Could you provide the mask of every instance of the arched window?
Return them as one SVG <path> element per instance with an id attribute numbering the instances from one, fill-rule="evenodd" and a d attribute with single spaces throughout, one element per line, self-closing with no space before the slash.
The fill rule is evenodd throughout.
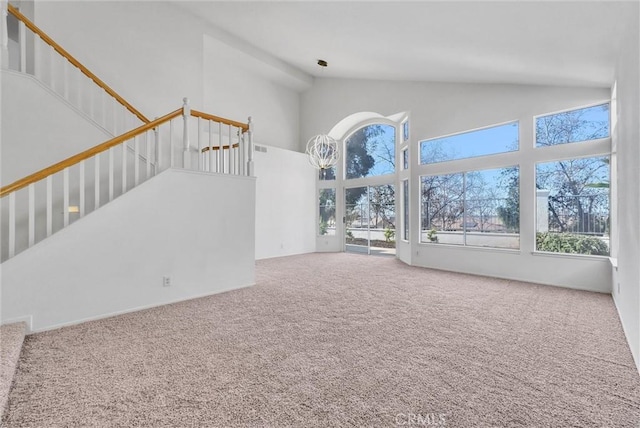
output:
<path id="1" fill-rule="evenodd" d="M 345 164 L 345 178 L 350 179 L 377 176 L 395 173 L 395 127 L 390 125 L 382 124 L 372 124 L 359 129 L 352 134 L 345 142 L 346 147 Z"/>

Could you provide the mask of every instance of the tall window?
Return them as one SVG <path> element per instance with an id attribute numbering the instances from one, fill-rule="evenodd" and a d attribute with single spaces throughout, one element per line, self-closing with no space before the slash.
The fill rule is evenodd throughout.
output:
<path id="1" fill-rule="evenodd" d="M 536 147 L 543 151 L 545 147 L 563 144 L 576 143 L 572 151 L 573 156 L 567 159 L 550 159 L 536 164 L 536 251 L 594 255 L 609 255 L 610 201 L 610 157 L 608 153 L 602 155 L 602 149 L 595 142 L 610 136 L 610 104 L 599 105 L 552 114 L 536 118 L 535 124 L 536 134 Z"/>
<path id="2" fill-rule="evenodd" d="M 409 180 L 404 180 L 403 183 L 402 192 L 403 210 L 402 208 L 403 216 L 403 239 L 408 242 L 409 238 Z"/>
<path id="3" fill-rule="evenodd" d="M 395 173 L 395 127 L 389 125 L 379 124 L 373 124 L 360 129 L 353 133 L 345 142 L 346 146 L 345 173 L 347 179 L 376 176 Z"/>
<path id="4" fill-rule="evenodd" d="M 421 242 L 500 248 L 519 249 L 519 168 L 513 167 L 440 175 L 421 176 L 422 227 L 421 232 Z"/>

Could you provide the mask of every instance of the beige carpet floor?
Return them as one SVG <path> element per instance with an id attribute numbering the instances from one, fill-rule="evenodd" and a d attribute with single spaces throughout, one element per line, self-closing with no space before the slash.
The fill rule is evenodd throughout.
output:
<path id="1" fill-rule="evenodd" d="M 257 283 L 254 287 L 34 335 L 27 336 L 3 425 L 9 427 L 338 427 L 446 426 L 451 427 L 638 427 L 640 423 L 640 379 L 632 361 L 611 297 L 607 295 L 409 267 L 394 259 L 347 254 L 311 254 L 257 262 Z"/>

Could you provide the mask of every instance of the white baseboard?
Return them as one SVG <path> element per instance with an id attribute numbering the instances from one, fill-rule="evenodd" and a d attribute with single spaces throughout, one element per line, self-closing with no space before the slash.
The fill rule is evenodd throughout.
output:
<path id="1" fill-rule="evenodd" d="M 30 329 L 30 333 L 35 333 L 53 330 L 83 323 L 112 317 L 125 314 L 167 305 L 200 298 L 250 287 L 256 285 L 253 282 L 252 284 L 228 287 L 219 289 L 215 291 L 197 295 L 190 296 L 182 298 L 170 300 L 163 302 L 140 306 L 123 310 L 111 312 L 94 316 L 84 318 L 63 323 L 57 324 L 34 330 Z"/>

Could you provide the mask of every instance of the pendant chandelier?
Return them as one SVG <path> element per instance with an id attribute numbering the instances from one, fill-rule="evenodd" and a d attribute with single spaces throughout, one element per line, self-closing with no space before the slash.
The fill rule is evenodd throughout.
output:
<path id="1" fill-rule="evenodd" d="M 332 168 L 337 164 L 339 155 L 338 142 L 328 135 L 317 135 L 309 140 L 306 147 L 306 153 L 309 157 L 309 162 L 316 168 L 320 170 L 324 170 Z"/>

